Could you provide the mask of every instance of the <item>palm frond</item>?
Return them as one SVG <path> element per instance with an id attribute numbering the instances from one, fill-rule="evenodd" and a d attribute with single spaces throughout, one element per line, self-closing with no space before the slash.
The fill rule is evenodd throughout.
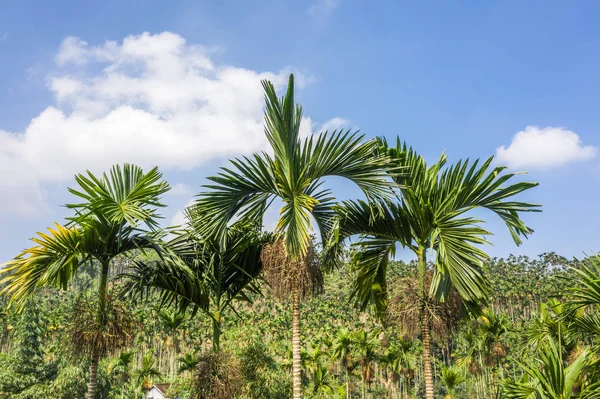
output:
<path id="1" fill-rule="evenodd" d="M 85 174 L 79 174 L 74 177 L 79 186 L 78 189 L 69 188 L 70 192 L 85 201 L 83 203 L 73 204 L 67 204 L 67 207 L 75 210 L 77 214 L 72 220 L 77 223 L 93 214 L 112 223 L 120 224 L 124 222 L 135 228 L 139 223 L 144 223 L 151 229 L 155 229 L 159 226 L 156 219 L 160 218 L 156 211 L 160 207 L 164 206 L 160 201 L 160 196 L 169 190 L 170 186 L 162 179 L 162 175 L 156 167 L 146 173 L 138 166 L 124 163 L 123 167 L 116 165 L 111 168 L 110 173 L 97 177 L 89 171 Z"/>

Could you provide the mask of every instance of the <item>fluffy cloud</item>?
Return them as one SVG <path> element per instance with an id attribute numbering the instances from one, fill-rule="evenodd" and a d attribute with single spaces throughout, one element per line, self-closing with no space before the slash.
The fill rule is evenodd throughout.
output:
<path id="1" fill-rule="evenodd" d="M 327 131 L 331 132 L 333 131 L 343 129 L 348 127 L 349 121 L 345 119 L 339 117 L 335 117 L 327 121 L 321 125 L 319 131 L 323 132 Z"/>
<path id="2" fill-rule="evenodd" d="M 279 90 L 286 85 L 290 69 L 273 72 L 260 72 L 213 62 L 210 51 L 200 46 L 189 44 L 179 35 L 165 32 L 153 35 L 147 33 L 126 37 L 122 42 L 108 41 L 95 47 L 76 37 L 68 37 L 61 44 L 55 58 L 56 69 L 48 78 L 48 88 L 55 96 L 56 104 L 48 107 L 32 120 L 23 132 L 11 133 L 0 130 L 0 173 L 13 179 L 0 179 L 0 212 L 27 214 L 33 209 L 38 209 L 44 200 L 44 184 L 69 180 L 76 173 L 86 169 L 101 171 L 115 163 L 130 162 L 146 167 L 156 165 L 164 169 L 190 169 L 201 165 L 210 159 L 238 154 L 246 154 L 265 148 L 266 142 L 263 132 L 263 93 L 260 80 L 269 79 Z M 307 117 L 303 124 L 303 135 L 311 134 L 312 121 Z M 308 80 L 297 73 L 296 85 L 301 88 Z"/>
<path id="3" fill-rule="evenodd" d="M 497 161 L 513 168 L 530 168 L 547 169 L 568 163 L 593 158 L 599 150 L 595 147 L 583 145 L 579 137 L 575 132 L 559 127 L 550 127 L 542 128 L 535 126 L 529 126 L 514 136 L 510 145 L 497 148 L 496 153 Z"/>
<path id="4" fill-rule="evenodd" d="M 184 213 L 185 209 L 186 209 L 191 206 L 195 203 L 195 199 L 190 199 L 184 206 L 184 208 L 180 210 L 172 217 L 170 222 L 170 226 L 184 226 L 187 221 L 187 220 Z"/>

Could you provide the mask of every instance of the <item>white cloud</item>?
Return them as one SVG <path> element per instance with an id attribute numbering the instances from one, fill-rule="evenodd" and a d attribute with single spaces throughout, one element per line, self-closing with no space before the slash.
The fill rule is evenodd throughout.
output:
<path id="1" fill-rule="evenodd" d="M 327 121 L 320 126 L 319 131 L 322 132 L 328 131 L 331 132 L 337 130 L 344 129 L 342 128 L 347 128 L 349 121 L 340 117 L 336 117 Z"/>
<path id="2" fill-rule="evenodd" d="M 312 5 L 308 8 L 308 12 L 313 18 L 326 17 L 328 16 L 336 9 L 341 5 L 341 0 L 317 0 L 317 2 Z"/>
<path id="3" fill-rule="evenodd" d="M 183 226 L 187 221 L 187 220 L 184 213 L 185 209 L 186 209 L 194 204 L 195 200 L 196 199 L 190 199 L 184 206 L 184 208 L 180 210 L 172 217 L 170 222 L 170 226 Z"/>
<path id="4" fill-rule="evenodd" d="M 0 179 L 0 212 L 26 214 L 44 201 L 44 184 L 69 181 L 74 174 L 88 169 L 99 172 L 116 163 L 129 162 L 146 167 L 158 165 L 163 169 L 189 169 L 199 166 L 212 159 L 262 150 L 266 145 L 263 129 L 263 92 L 260 81 L 267 78 L 279 89 L 285 87 L 291 68 L 275 72 L 260 72 L 214 62 L 209 51 L 200 46 L 189 44 L 179 35 L 165 32 L 154 35 L 146 33 L 126 37 L 122 42 L 108 41 L 95 47 L 76 37 L 68 37 L 61 43 L 55 58 L 56 66 L 48 79 L 48 88 L 55 97 L 57 104 L 49 106 L 31 121 L 23 132 L 11 133 L 0 130 L 0 173 L 14 179 Z M 299 89 L 312 78 L 296 73 L 296 84 Z M 311 135 L 312 121 L 306 116 L 302 135 Z"/>
<path id="5" fill-rule="evenodd" d="M 171 188 L 168 193 L 173 196 L 180 196 L 189 197 L 193 195 L 193 190 L 191 186 L 186 184 L 181 183 L 171 184 Z"/>
<path id="6" fill-rule="evenodd" d="M 559 127 L 550 127 L 542 128 L 535 126 L 529 126 L 514 136 L 510 145 L 497 148 L 496 153 L 496 160 L 512 168 L 530 168 L 547 169 L 563 165 L 572 162 L 590 159 L 596 156 L 598 149 L 593 146 L 584 146 L 579 137 L 575 132 Z"/>

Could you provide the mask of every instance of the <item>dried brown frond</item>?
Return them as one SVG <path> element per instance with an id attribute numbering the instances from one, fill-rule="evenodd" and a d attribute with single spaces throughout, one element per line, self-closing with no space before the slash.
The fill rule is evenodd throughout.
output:
<path id="1" fill-rule="evenodd" d="M 132 334 L 136 329 L 135 319 L 124 303 L 111 295 L 108 295 L 104 314 L 99 318 L 98 299 L 81 296 L 75 303 L 68 328 L 70 333 L 73 349 L 79 354 L 86 354 L 91 355 L 94 351 L 101 356 L 114 351 L 128 346 L 131 342 Z"/>
<path id="2" fill-rule="evenodd" d="M 321 292 L 323 288 L 323 275 L 319 259 L 312 245 L 310 245 L 307 252 L 301 259 L 295 260 L 288 256 L 284 240 L 280 238 L 273 243 L 265 245 L 261 254 L 261 259 L 263 266 L 262 274 L 264 278 L 270 286 L 272 291 L 275 296 L 281 299 L 286 299 L 293 293 L 298 293 L 300 300 L 317 293 Z"/>
<path id="3" fill-rule="evenodd" d="M 400 277 L 395 280 L 390 282 L 388 286 L 393 288 L 392 296 L 389 302 L 388 311 L 389 321 L 398 325 L 404 334 L 413 339 L 419 336 L 420 332 L 421 314 L 422 307 L 426 306 L 429 311 L 430 326 L 432 335 L 438 339 L 446 339 L 457 327 L 462 318 L 463 310 L 463 303 L 459 294 L 454 289 L 451 293 L 449 297 L 445 302 L 441 302 L 435 298 L 427 298 L 425 305 L 419 288 L 418 280 L 411 277 Z M 434 273 L 430 272 L 426 276 L 425 287 L 429 287 Z"/>
<path id="4" fill-rule="evenodd" d="M 227 352 L 222 350 L 216 353 L 212 352 L 206 352 L 199 357 L 199 361 L 195 371 L 195 378 L 194 382 L 196 394 L 200 399 L 229 399 L 234 397 L 242 391 L 243 384 L 241 368 L 238 361 Z"/>

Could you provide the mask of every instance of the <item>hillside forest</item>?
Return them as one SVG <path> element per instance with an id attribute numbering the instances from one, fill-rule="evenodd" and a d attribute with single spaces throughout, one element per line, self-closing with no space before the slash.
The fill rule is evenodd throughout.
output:
<path id="1" fill-rule="evenodd" d="M 485 252 L 493 239 L 484 222 L 499 219 L 517 247 L 534 231 L 527 225 L 544 216 L 540 205 L 519 200 L 523 193 L 534 196 L 537 184 L 495 163 L 492 157 L 482 160 L 461 160 L 450 164 L 445 153 L 431 164 L 401 139 L 368 138 L 357 132 L 335 131 L 301 137 L 302 107 L 295 102 L 293 74 L 284 95 L 280 97 L 271 83 L 265 80 L 265 135 L 269 148 L 263 152 L 233 159 L 205 184 L 185 212 L 186 223 L 166 228 L 161 218 L 162 198 L 171 188 L 157 167 L 148 169 L 125 163 L 99 174 L 89 171 L 76 175 L 70 191 L 69 217 L 32 236 L 32 246 L 15 253 L 0 269 L 0 399 L 111 399 L 163 397 L 184 399 L 421 398 L 600 399 L 600 258 L 592 254 L 570 259 L 550 251 L 535 257 L 519 256 L 491 257 Z M 345 198 L 330 186 L 332 176 L 362 192 L 359 198 Z M 280 212 L 274 229 L 265 230 L 264 215 L 274 207 Z"/>

